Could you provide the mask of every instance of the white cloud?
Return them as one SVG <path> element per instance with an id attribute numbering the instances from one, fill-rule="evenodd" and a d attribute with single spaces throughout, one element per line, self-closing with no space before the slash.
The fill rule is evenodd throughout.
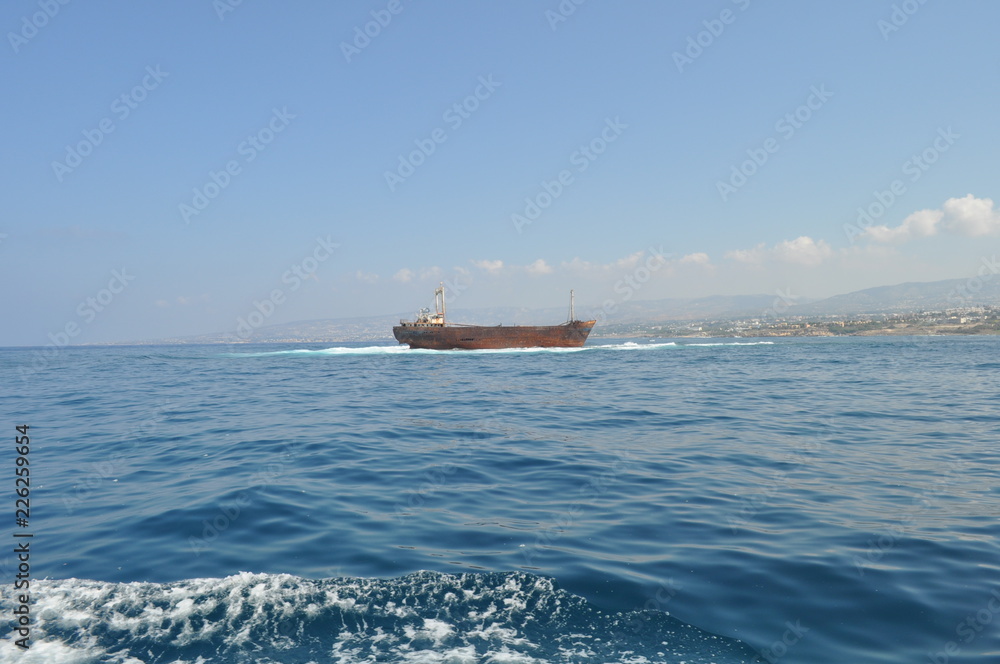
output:
<path id="1" fill-rule="evenodd" d="M 358 270 L 355 275 L 356 279 L 367 283 L 377 283 L 379 280 L 379 275 L 371 273 L 366 273 L 360 270 Z"/>
<path id="2" fill-rule="evenodd" d="M 472 260 L 471 263 L 476 267 L 492 274 L 497 274 L 502 270 L 504 265 L 502 260 Z"/>
<path id="3" fill-rule="evenodd" d="M 428 268 L 423 268 L 420 270 L 419 277 L 422 280 L 434 280 L 439 279 L 443 273 L 442 269 L 438 266 L 432 266 Z"/>
<path id="4" fill-rule="evenodd" d="M 764 243 L 760 243 L 751 249 L 739 250 L 733 250 L 724 254 L 724 258 L 730 259 L 740 262 L 752 264 L 758 264 L 763 261 L 766 251 Z"/>
<path id="5" fill-rule="evenodd" d="M 694 253 L 683 256 L 679 261 L 682 264 L 710 265 L 710 258 L 706 253 L 698 252 L 699 253 Z"/>
<path id="6" fill-rule="evenodd" d="M 557 274 L 562 274 L 603 279 L 628 273 L 644 265 L 648 270 L 652 264 L 657 265 L 656 269 L 664 274 L 669 274 L 678 261 L 669 259 L 667 255 L 662 253 L 662 247 L 651 247 L 605 263 L 591 262 L 577 257 L 554 266 L 541 257 L 525 265 L 509 264 L 500 259 L 492 260 L 470 260 L 473 270 L 458 266 L 453 268 L 451 273 L 459 277 L 471 279 L 476 270 L 493 275 L 515 278 L 519 275 L 529 275 L 533 277 Z M 417 277 L 422 280 L 443 278 L 444 272 L 439 266 L 415 269 L 403 268 L 392 277 L 396 281 L 405 283 Z M 682 262 L 712 268 L 708 255 L 703 253 L 687 255 Z"/>
<path id="7" fill-rule="evenodd" d="M 975 198 L 971 193 L 964 197 L 947 199 L 940 210 L 930 209 L 921 210 L 906 217 L 900 225 L 893 228 L 883 225 L 866 228 L 863 234 L 876 242 L 896 243 L 933 235 L 942 230 L 961 236 L 974 237 L 993 235 L 1000 235 L 1000 210 L 994 209 L 994 200 L 987 198 Z"/>
<path id="8" fill-rule="evenodd" d="M 576 272 L 581 272 L 590 270 L 598 266 L 594 264 L 583 260 L 578 257 L 574 257 L 571 261 L 565 261 L 560 264 L 560 269 Z"/>
<path id="9" fill-rule="evenodd" d="M 913 213 L 904 219 L 900 225 L 894 228 L 883 225 L 871 227 L 865 230 L 865 234 L 878 242 L 903 242 L 914 238 L 934 235 L 937 231 L 937 225 L 945 214 L 939 210 L 924 209 Z"/>
<path id="10" fill-rule="evenodd" d="M 900 255 L 899 249 L 890 245 L 870 244 L 855 244 L 848 247 L 842 248 L 838 252 L 840 257 L 851 259 L 863 259 L 867 261 L 874 259 L 881 260 Z"/>
<path id="11" fill-rule="evenodd" d="M 767 249 L 765 244 L 761 243 L 750 249 L 728 251 L 725 258 L 744 263 L 757 265 L 767 262 L 779 262 L 810 266 L 818 265 L 831 256 L 833 252 L 828 243 L 823 240 L 814 240 L 807 236 L 801 236 L 795 239 L 783 241 Z"/>
<path id="12" fill-rule="evenodd" d="M 785 262 L 809 266 L 818 265 L 833 254 L 829 244 L 822 240 L 815 241 L 807 236 L 801 236 L 793 240 L 787 240 L 776 245 L 772 251 L 777 260 Z"/>
<path id="13" fill-rule="evenodd" d="M 565 261 L 560 264 L 561 270 L 579 273 L 598 273 L 603 274 L 634 269 L 647 254 L 645 250 L 641 250 L 617 260 L 607 263 L 594 263 L 575 257 L 570 261 Z"/>
<path id="14" fill-rule="evenodd" d="M 555 270 L 541 258 L 526 266 L 526 270 L 531 274 L 536 275 L 550 274 Z"/>
<path id="15" fill-rule="evenodd" d="M 197 296 L 187 296 L 181 295 L 175 296 L 172 300 L 166 299 L 158 299 L 153 303 L 159 308 L 167 308 L 173 306 L 185 306 L 194 305 L 200 303 L 207 303 L 211 302 L 211 296 L 207 292 Z"/>
<path id="16" fill-rule="evenodd" d="M 641 250 L 622 258 L 606 266 L 609 268 L 615 270 L 625 269 L 630 270 L 638 266 L 647 253 L 645 250 Z"/>
<path id="17" fill-rule="evenodd" d="M 994 201 L 988 198 L 976 199 L 971 193 L 962 198 L 952 198 L 944 203 L 943 210 L 948 219 L 947 229 L 961 235 L 974 237 L 1000 234 L 1000 210 L 994 210 Z"/>

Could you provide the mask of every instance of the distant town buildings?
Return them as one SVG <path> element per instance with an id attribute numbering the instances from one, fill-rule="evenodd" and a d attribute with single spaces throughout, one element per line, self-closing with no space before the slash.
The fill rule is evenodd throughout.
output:
<path id="1" fill-rule="evenodd" d="M 971 334 L 1000 334 L 1000 306 L 977 306 L 906 314 L 885 312 L 847 316 L 798 316 L 711 320 L 688 322 L 644 324 L 640 323 L 609 323 L 594 329 L 592 337 L 611 336 L 705 337 L 729 336 L 744 337 L 872 335 Z"/>

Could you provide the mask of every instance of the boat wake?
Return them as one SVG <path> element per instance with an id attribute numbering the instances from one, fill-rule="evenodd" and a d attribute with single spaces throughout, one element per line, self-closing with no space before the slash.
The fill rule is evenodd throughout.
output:
<path id="1" fill-rule="evenodd" d="M 198 579 L 169 583 L 110 583 L 75 579 L 38 581 L 31 649 L 22 652 L 9 640 L 0 641 L 0 660 L 52 664 L 95 662 L 130 664 L 218 662 L 276 664 L 280 662 L 519 662 L 610 662 L 651 664 L 657 662 L 749 662 L 757 654 L 738 641 L 707 633 L 659 612 L 604 613 L 581 598 L 556 588 L 553 580 L 525 573 L 448 574 L 420 572 L 396 579 L 340 578 L 313 580 L 282 574 L 242 574 L 220 579 Z"/>
<path id="2" fill-rule="evenodd" d="M 773 345 L 776 343 L 772 341 L 748 341 L 744 342 L 694 342 L 681 344 L 685 346 L 701 346 L 705 347 L 724 346 L 746 346 L 769 345 Z"/>
<path id="3" fill-rule="evenodd" d="M 436 353 L 440 351 L 430 351 L 410 350 L 407 346 L 401 345 L 383 346 L 349 347 L 334 347 L 322 349 L 291 349 L 276 351 L 248 352 L 244 353 L 238 352 L 231 352 L 222 354 L 223 357 L 245 358 L 250 357 L 299 356 L 362 355 L 394 355 L 410 353 Z"/>
<path id="4" fill-rule="evenodd" d="M 596 343 L 582 347 L 572 348 L 553 347 L 549 348 L 536 347 L 499 349 L 448 350 L 411 349 L 405 345 L 386 345 L 355 347 L 341 346 L 322 349 L 295 349 L 241 353 L 237 352 L 223 353 L 222 357 L 245 358 L 252 357 L 303 356 L 400 355 L 406 356 L 423 354 L 432 355 L 452 354 L 457 355 L 526 354 L 545 353 L 549 354 L 612 351 L 649 351 L 667 348 L 773 345 L 773 341 L 752 341 L 748 342 L 681 342 L 639 343 L 635 342 L 613 343 Z"/>

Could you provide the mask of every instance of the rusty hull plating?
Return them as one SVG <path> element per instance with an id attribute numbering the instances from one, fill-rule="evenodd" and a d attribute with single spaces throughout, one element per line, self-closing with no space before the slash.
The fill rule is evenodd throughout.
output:
<path id="1" fill-rule="evenodd" d="M 570 320 L 565 324 L 549 326 L 507 326 L 447 325 L 445 318 L 444 290 L 442 285 L 435 290 L 435 312 L 431 313 L 429 309 L 422 309 L 414 321 L 400 321 L 400 325 L 393 327 L 393 333 L 398 342 L 408 344 L 410 348 L 439 350 L 462 349 L 468 350 L 543 347 L 582 347 L 597 320 L 582 321 L 574 320 L 571 290 Z"/>
<path id="2" fill-rule="evenodd" d="M 430 326 L 423 327 L 402 324 L 393 328 L 394 337 L 401 343 L 407 343 L 412 348 L 441 350 L 458 349 L 495 349 L 541 347 L 582 347 L 597 320 L 586 321 L 573 321 L 566 324 L 554 326 Z"/>

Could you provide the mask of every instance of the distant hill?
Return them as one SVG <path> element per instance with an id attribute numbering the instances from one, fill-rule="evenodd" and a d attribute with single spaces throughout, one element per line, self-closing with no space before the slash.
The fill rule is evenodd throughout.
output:
<path id="1" fill-rule="evenodd" d="M 576 317 L 585 320 L 591 318 L 621 323 L 696 320 L 721 317 L 738 312 L 754 311 L 758 313 L 773 305 L 775 295 L 738 295 L 734 296 L 712 296 L 700 298 L 670 298 L 655 300 L 633 300 L 625 302 L 618 302 L 606 312 L 601 305 L 577 305 Z M 566 307 L 544 309 L 500 308 L 448 311 L 449 321 L 475 324 L 490 325 L 499 323 L 544 325 L 561 323 L 566 320 L 568 313 Z"/>
<path id="2" fill-rule="evenodd" d="M 839 315 L 886 312 L 892 313 L 916 312 L 985 305 L 1000 305 L 1000 278 L 988 278 L 971 282 L 967 279 L 954 279 L 931 282 L 910 282 L 896 285 L 871 288 L 831 297 L 823 300 L 791 307 L 788 313 L 792 315 Z M 979 288 L 973 292 L 975 285 Z"/>
<path id="3" fill-rule="evenodd" d="M 618 302 L 610 312 L 605 312 L 599 307 L 577 306 L 576 311 L 577 318 L 593 317 L 609 323 L 661 322 L 724 317 L 728 312 L 753 310 L 756 316 L 774 302 L 774 296 L 753 295 L 749 296 L 715 296 L 703 298 L 675 298 L 651 301 Z M 309 320 L 266 326 L 254 330 L 250 337 L 242 340 L 257 343 L 280 342 L 309 342 L 384 341 L 393 339 L 391 329 L 401 318 L 412 319 L 413 312 L 399 314 L 369 317 Z M 484 325 L 508 324 L 513 325 L 544 325 L 561 323 L 567 319 L 568 311 L 566 307 L 537 309 L 518 307 L 498 307 L 475 309 L 448 309 L 449 322 Z M 178 338 L 162 339 L 149 343 L 233 343 L 236 339 L 232 332 Z"/>
<path id="4" fill-rule="evenodd" d="M 608 322 L 632 323 L 637 322 L 647 322 L 687 321 L 749 316 L 758 316 L 775 304 L 775 295 L 762 295 L 713 296 L 698 298 L 673 298 L 657 300 L 628 302 L 619 305 L 605 317 Z"/>
<path id="5" fill-rule="evenodd" d="M 1000 279 L 988 277 L 981 280 L 955 279 L 931 282 L 915 282 L 865 289 L 820 300 L 792 303 L 780 312 L 780 316 L 845 316 L 858 314 L 919 312 L 983 305 L 1000 305 Z M 775 305 L 775 295 L 738 295 L 617 302 L 611 311 L 605 312 L 598 306 L 576 306 L 577 318 L 597 318 L 609 324 L 657 323 L 756 318 Z M 301 321 L 257 328 L 247 342 L 310 342 L 383 341 L 392 340 L 391 328 L 402 318 L 412 318 L 413 312 L 383 316 Z M 449 310 L 448 319 L 453 322 L 484 325 L 507 324 L 557 324 L 566 320 L 568 312 L 565 308 L 532 309 L 513 307 Z M 232 332 L 159 340 L 154 343 L 227 343 L 235 340 Z"/>

